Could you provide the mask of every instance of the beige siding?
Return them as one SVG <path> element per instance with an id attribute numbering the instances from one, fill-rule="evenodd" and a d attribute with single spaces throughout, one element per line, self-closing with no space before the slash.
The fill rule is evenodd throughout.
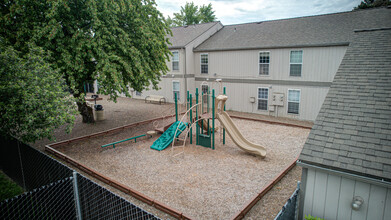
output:
<path id="1" fill-rule="evenodd" d="M 211 28 L 195 39 L 187 45 L 186 46 L 186 59 L 187 57 L 186 64 L 186 74 L 191 75 L 196 73 L 195 70 L 195 66 L 196 66 L 200 63 L 195 61 L 195 55 L 193 51 L 193 49 L 203 42 L 223 27 L 221 23 L 218 23 Z M 193 93 L 196 91 L 188 90 Z"/>
<path id="2" fill-rule="evenodd" d="M 223 83 L 223 86 L 226 87 L 228 98 L 226 109 L 235 111 L 255 113 L 274 116 L 294 118 L 302 120 L 315 120 L 316 117 L 326 96 L 328 91 L 327 87 L 292 86 L 284 85 L 262 84 L 253 84 L 231 83 Z M 257 109 L 258 91 L 259 86 L 269 88 L 269 104 L 271 104 L 272 93 L 284 93 L 284 106 L 278 107 L 276 111 L 272 111 L 273 106 L 269 106 L 267 111 Z M 288 89 L 299 89 L 301 94 L 299 110 L 299 114 L 287 114 L 287 97 Z M 219 92 L 219 85 L 211 80 L 207 82 L 212 86 L 211 89 L 216 88 L 216 96 Z M 200 89 L 202 81 L 196 81 L 196 87 Z M 250 103 L 250 97 L 254 97 L 256 99 L 255 103 Z"/>
<path id="3" fill-rule="evenodd" d="M 215 73 L 217 77 L 238 78 L 236 79 L 251 78 L 274 80 L 312 81 L 331 82 L 341 62 L 347 47 L 343 46 L 337 47 L 320 47 L 296 49 L 291 48 L 277 49 L 230 51 L 208 52 L 209 56 L 209 74 L 200 74 L 200 55 L 204 52 L 196 52 L 194 56 L 194 63 L 199 65 L 195 65 L 195 72 L 196 76 L 213 76 Z M 290 59 L 290 50 L 303 50 L 302 77 L 289 77 Z M 270 51 L 270 61 L 269 76 L 259 76 L 259 51 Z"/>
<path id="4" fill-rule="evenodd" d="M 320 171 L 308 169 L 306 183 L 303 213 L 304 216 L 309 214 L 315 216 L 326 219 L 341 219 L 345 220 L 352 219 L 364 219 L 371 220 L 369 219 L 385 220 L 390 219 L 391 199 L 391 186 L 387 187 L 351 179 L 345 177 L 337 176 Z M 361 196 L 365 201 L 360 210 L 356 211 L 351 209 L 351 203 L 354 196 Z"/>
<path id="5" fill-rule="evenodd" d="M 142 91 L 142 95 L 141 96 L 137 96 L 135 92 L 131 92 L 133 93 L 132 97 L 136 99 L 145 99 L 146 96 L 151 95 L 160 95 L 165 97 L 168 103 L 169 102 L 174 102 L 173 93 L 173 81 L 178 81 L 180 84 L 180 98 L 183 100 L 184 97 L 186 97 L 184 78 L 162 78 L 161 82 L 159 83 L 159 87 L 160 89 L 156 91 L 151 89 Z"/>
<path id="6" fill-rule="evenodd" d="M 167 73 L 167 75 L 178 74 L 184 74 L 185 72 L 185 50 L 183 49 L 172 49 L 171 52 L 178 51 L 179 53 L 179 70 L 172 70 L 172 58 L 171 56 L 169 61 L 168 59 L 166 62 L 166 64 L 169 70 Z"/>

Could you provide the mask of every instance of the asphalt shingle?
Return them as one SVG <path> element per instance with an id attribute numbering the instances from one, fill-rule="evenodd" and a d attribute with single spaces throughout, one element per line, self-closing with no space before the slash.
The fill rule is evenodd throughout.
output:
<path id="1" fill-rule="evenodd" d="M 375 29 L 355 31 L 348 48 L 320 111 L 299 158 L 302 162 L 361 175 L 380 179 L 391 180 L 391 106 L 391 27 Z"/>
<path id="2" fill-rule="evenodd" d="M 362 10 L 332 14 L 277 20 L 224 26 L 223 28 L 196 48 L 195 51 L 233 50 L 263 48 L 298 47 L 321 45 L 346 44 L 351 41 L 353 30 L 358 29 L 364 29 L 376 27 L 388 27 L 391 20 L 391 10 L 383 8 Z M 362 56 L 359 54 L 353 54 L 352 60 L 356 56 Z M 372 62 L 367 60 L 363 60 L 364 64 Z"/>
<path id="3" fill-rule="evenodd" d="M 185 46 L 203 33 L 212 27 L 221 22 L 209 22 L 211 23 L 207 23 L 192 25 L 176 27 L 171 28 L 172 34 L 172 36 L 168 36 L 170 41 L 172 45 L 169 45 L 169 48 L 181 48 Z"/>

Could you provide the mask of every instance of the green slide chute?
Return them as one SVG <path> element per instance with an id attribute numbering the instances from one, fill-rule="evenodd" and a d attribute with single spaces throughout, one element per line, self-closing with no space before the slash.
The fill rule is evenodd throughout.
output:
<path id="1" fill-rule="evenodd" d="M 177 121 L 171 125 L 153 144 L 151 147 L 151 148 L 159 151 L 163 150 L 169 146 L 172 142 L 174 139 L 174 135 L 176 136 L 175 139 L 176 138 L 186 129 L 187 123 L 178 121 Z M 178 130 L 175 135 L 175 132 L 177 128 L 178 126 Z"/>

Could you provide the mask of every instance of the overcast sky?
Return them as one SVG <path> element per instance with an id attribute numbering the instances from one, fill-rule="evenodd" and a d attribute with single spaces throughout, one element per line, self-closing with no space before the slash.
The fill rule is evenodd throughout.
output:
<path id="1" fill-rule="evenodd" d="M 235 24 L 252 22 L 288 18 L 307 16 L 340 12 L 346 11 L 350 11 L 362 1 L 360 0 L 194 0 L 195 5 L 201 6 L 211 3 L 218 21 L 221 21 L 223 25 Z M 192 0 L 156 0 L 157 8 L 163 13 L 166 18 L 168 16 L 173 17 L 174 12 L 179 12 L 181 8 L 179 8 Z"/>

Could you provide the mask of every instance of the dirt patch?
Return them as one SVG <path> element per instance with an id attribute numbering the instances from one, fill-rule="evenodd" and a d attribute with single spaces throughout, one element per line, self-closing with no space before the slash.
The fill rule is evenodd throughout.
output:
<path id="1" fill-rule="evenodd" d="M 298 156 L 309 133 L 308 129 L 290 127 L 250 121 L 246 120 L 232 119 L 238 128 L 249 141 L 262 145 L 267 149 L 267 155 L 265 159 L 253 156 L 239 149 L 227 135 L 226 145 L 222 145 L 220 131 L 216 135 L 216 149 L 213 150 L 199 146 L 187 144 L 183 150 L 184 154 L 173 158 L 174 153 L 170 147 L 160 152 L 149 148 L 158 137 L 138 139 L 136 143 L 132 141 L 122 143 L 113 147 L 101 148 L 101 145 L 142 134 L 154 128 L 154 123 L 143 125 L 115 134 L 100 137 L 57 148 L 59 150 L 78 161 L 99 172 L 174 208 L 196 219 L 226 219 L 231 217 L 247 202 Z M 278 205 L 277 211 L 281 209 L 282 205 Z M 177 148 L 178 153 L 182 148 Z"/>

